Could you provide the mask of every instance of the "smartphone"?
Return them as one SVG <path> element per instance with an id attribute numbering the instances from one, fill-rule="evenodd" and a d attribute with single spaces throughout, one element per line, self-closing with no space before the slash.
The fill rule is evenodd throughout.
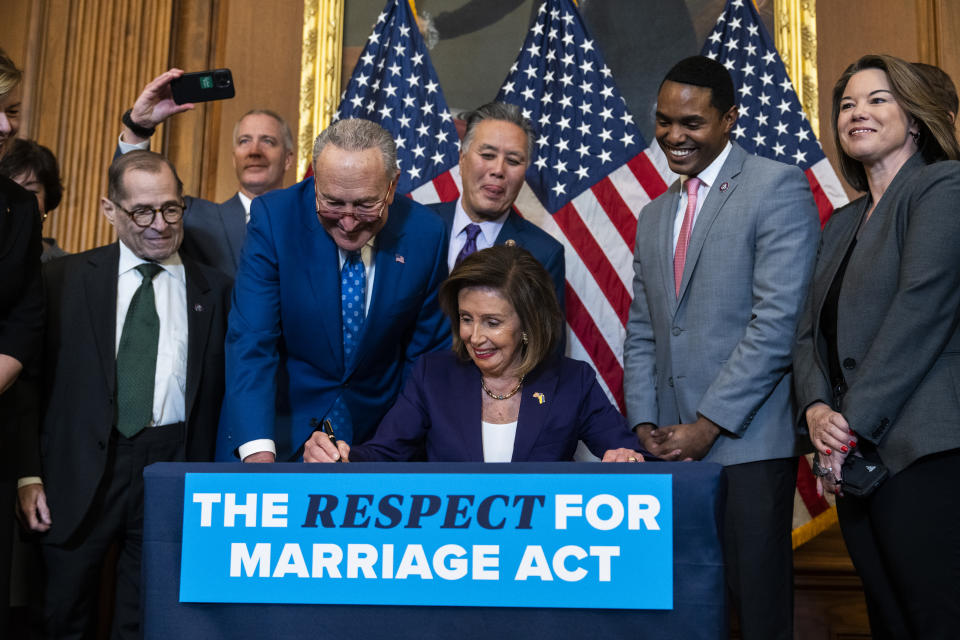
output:
<path id="1" fill-rule="evenodd" d="M 218 69 L 205 71 L 186 73 L 180 77 L 173 80 L 170 84 L 174 102 L 180 104 L 201 102 L 233 98 L 235 93 L 232 75 L 230 69 Z"/>

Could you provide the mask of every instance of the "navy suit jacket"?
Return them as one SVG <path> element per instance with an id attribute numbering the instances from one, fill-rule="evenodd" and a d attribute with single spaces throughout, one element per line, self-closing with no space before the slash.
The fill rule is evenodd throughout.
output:
<path id="1" fill-rule="evenodd" d="M 500 246 L 511 240 L 531 253 L 547 269 L 553 283 L 561 311 L 565 314 L 565 266 L 563 245 L 537 226 L 526 220 L 512 209 L 494 243 Z M 450 235 L 455 214 L 457 201 L 429 205 L 444 221 L 448 235 Z M 445 261 L 448 253 L 445 249 L 444 256 Z"/>
<path id="2" fill-rule="evenodd" d="M 186 209 L 184 217 L 184 237 L 180 253 L 197 261 L 214 267 L 233 278 L 236 273 L 246 232 L 246 214 L 238 194 L 220 204 L 199 198 L 185 197 Z"/>
<path id="3" fill-rule="evenodd" d="M 342 395 L 353 420 L 355 442 L 369 436 L 397 397 L 404 373 L 420 354 L 450 347 L 450 325 L 438 306 L 438 287 L 446 276 L 446 234 L 442 221 L 428 209 L 399 195 L 389 207 L 386 224 L 376 236 L 375 270 L 371 302 L 354 359 L 345 365 L 342 344 L 338 247 L 316 218 L 314 184 L 312 177 L 288 188 L 271 192 L 255 199 L 234 290 L 226 347 L 226 392 L 218 439 L 218 459 L 232 459 L 237 447 L 254 439 L 273 439 L 277 446 L 278 460 L 288 459 L 311 434 L 310 419 L 322 420 Z"/>
<path id="4" fill-rule="evenodd" d="M 416 364 L 404 389 L 370 441 L 351 448 L 350 461 L 403 461 L 411 459 L 425 446 L 427 461 L 455 462 L 466 461 L 483 462 L 481 421 L 482 405 L 481 373 L 472 362 L 463 362 L 451 351 L 425 355 Z M 579 440 L 583 440 L 594 454 L 601 458 L 606 450 L 622 447 L 640 450 L 636 436 L 627 428 L 625 419 L 612 405 L 597 382 L 595 372 L 585 362 L 554 356 L 529 373 L 524 381 L 512 461 L 572 461 Z"/>

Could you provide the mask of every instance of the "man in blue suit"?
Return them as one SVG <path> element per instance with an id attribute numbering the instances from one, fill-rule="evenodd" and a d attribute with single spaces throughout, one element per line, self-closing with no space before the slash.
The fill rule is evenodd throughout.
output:
<path id="1" fill-rule="evenodd" d="M 233 277 L 238 266 L 253 198 L 283 186 L 284 177 L 293 165 L 294 155 L 293 139 L 289 126 L 277 113 L 266 109 L 253 109 L 244 114 L 234 126 L 232 157 L 238 183 L 238 193 L 220 204 L 199 198 L 185 197 L 184 236 L 181 253 Z M 174 114 L 193 109 L 193 104 L 178 105 L 173 101 L 170 82 L 184 74 L 181 69 L 169 69 L 146 85 L 130 110 L 123 115 L 124 126 L 117 148 L 118 155 L 136 149 L 149 149 L 149 140 L 158 125 Z"/>
<path id="2" fill-rule="evenodd" d="M 458 201 L 430 206 L 444 219 L 450 240 L 446 253 L 448 267 L 451 271 L 458 262 L 471 253 L 494 245 L 513 244 L 527 249 L 547 270 L 551 277 L 560 307 L 564 311 L 565 266 L 563 246 L 546 232 L 517 214 L 512 207 L 525 180 L 525 174 L 533 155 L 533 132 L 529 121 L 523 117 L 518 106 L 494 101 L 466 115 L 467 127 L 462 143 L 459 165 L 463 191 Z"/>
<path id="3" fill-rule="evenodd" d="M 397 181 L 396 147 L 391 135 L 373 122 L 362 120 L 338 120 L 317 137 L 313 150 L 314 176 L 288 189 L 272 192 L 254 200 L 248 234 L 235 285 L 226 346 L 226 393 L 218 438 L 218 458 L 266 462 L 300 457 L 295 453 L 312 433 L 311 420 L 331 419 L 337 437 L 349 443 L 366 441 L 395 400 L 406 370 L 422 353 L 450 348 L 449 325 L 438 307 L 438 288 L 448 272 L 444 260 L 447 236 L 443 222 L 428 209 L 394 193 Z"/>

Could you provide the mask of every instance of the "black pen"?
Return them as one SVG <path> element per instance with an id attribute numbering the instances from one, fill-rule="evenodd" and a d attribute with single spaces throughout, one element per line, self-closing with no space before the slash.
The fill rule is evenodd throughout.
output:
<path id="1" fill-rule="evenodd" d="M 320 427 L 316 427 L 316 419 L 311 419 L 311 425 L 315 427 L 315 431 L 323 429 L 322 430 L 327 436 L 339 454 L 338 441 L 333 431 L 331 423 L 329 419 L 324 419 Z M 342 462 L 342 457 L 338 457 L 335 462 Z"/>

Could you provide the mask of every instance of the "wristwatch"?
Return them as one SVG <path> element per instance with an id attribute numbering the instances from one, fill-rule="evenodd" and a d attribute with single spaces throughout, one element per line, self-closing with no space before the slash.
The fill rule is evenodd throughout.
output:
<path id="1" fill-rule="evenodd" d="M 817 477 L 823 478 L 832 473 L 832 467 L 822 467 L 819 462 L 819 456 L 814 454 L 812 468 L 812 473 Z"/>

